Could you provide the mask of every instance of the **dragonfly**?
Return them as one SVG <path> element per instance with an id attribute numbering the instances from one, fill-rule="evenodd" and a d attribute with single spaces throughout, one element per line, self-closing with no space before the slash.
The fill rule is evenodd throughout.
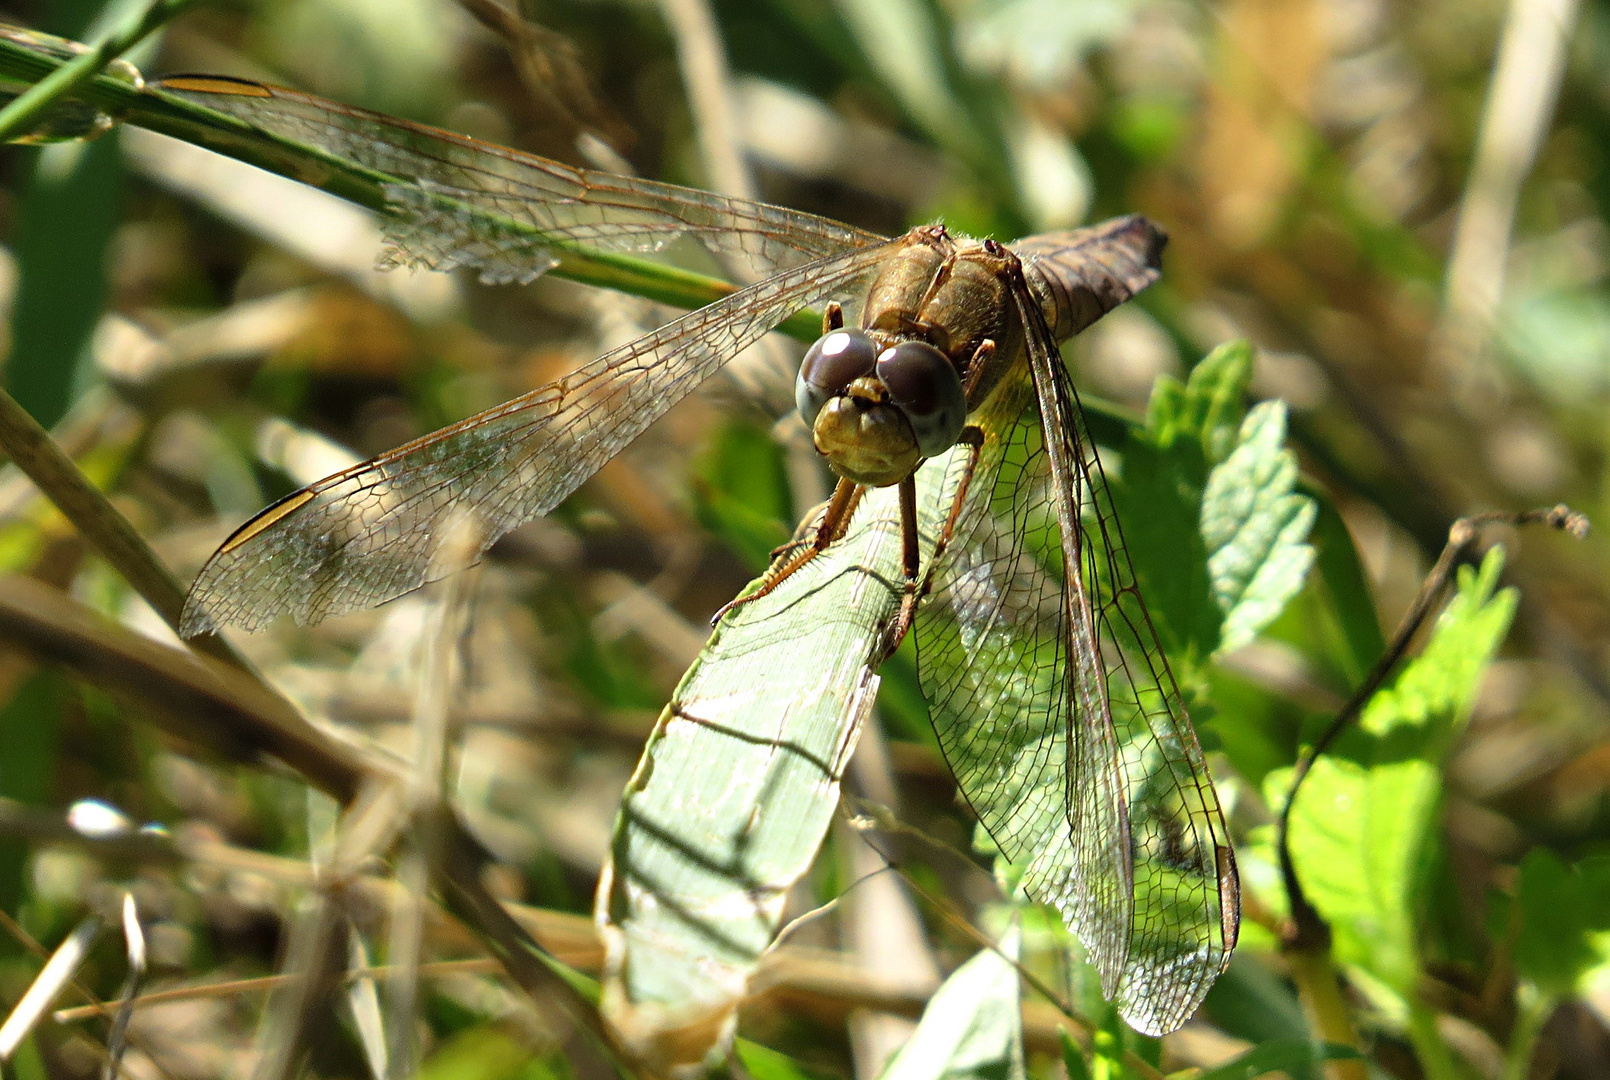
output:
<path id="1" fill-rule="evenodd" d="M 1160 1034 L 1183 1024 L 1228 962 L 1239 928 L 1239 887 L 1232 845 L 1201 749 L 1139 590 L 1110 492 L 1058 345 L 1157 280 L 1165 234 L 1139 215 L 1002 244 L 927 225 L 891 239 L 808 213 L 653 181 L 594 172 L 267 84 L 213 76 L 177 76 L 155 88 L 389 176 L 386 265 L 478 269 L 486 280 L 528 281 L 554 265 L 556 246 L 643 254 L 689 239 L 753 274 L 752 283 L 519 397 L 307 486 L 263 510 L 227 539 L 197 575 L 180 629 L 189 636 L 231 625 L 253 631 L 284 615 L 304 624 L 390 601 L 463 564 L 442 556 L 457 522 L 472 516 L 484 551 L 506 532 L 552 510 L 598 469 L 737 354 L 803 309 L 825 307 L 823 334 L 805 355 L 796 385 L 797 406 L 839 483 L 811 532 L 778 560 L 746 603 L 840 540 L 865 490 L 899 486 L 906 590 L 894 636 L 914 634 L 918 676 L 941 747 L 968 804 L 1035 899 L 1054 905 L 1084 945 L 1108 996 L 1136 1029 Z M 918 565 L 915 476 L 920 464 L 944 454 L 947 513 L 926 567 Z"/>

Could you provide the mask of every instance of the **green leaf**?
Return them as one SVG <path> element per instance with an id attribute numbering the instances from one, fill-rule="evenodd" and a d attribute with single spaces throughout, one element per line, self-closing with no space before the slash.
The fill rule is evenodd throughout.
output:
<path id="1" fill-rule="evenodd" d="M 568 1069 L 549 1060 L 494 1026 L 479 1026 L 461 1031 L 437 1047 L 419 1067 L 418 1080 L 550 1080 L 568 1075 Z"/>
<path id="2" fill-rule="evenodd" d="M 1204 1004 L 1215 1026 L 1229 1035 L 1257 1044 L 1295 1037 L 1311 1045 L 1307 1018 L 1291 984 L 1248 950 L 1245 927 L 1241 946 L 1224 975 L 1215 984 Z M 1307 1080 L 1320 1074 L 1315 1070 L 1295 1064 L 1289 1071 L 1294 1080 Z M 1246 867 L 1256 873 L 1258 867 Z"/>
<path id="3" fill-rule="evenodd" d="M 1317 579 L 1327 615 L 1336 620 L 1340 635 L 1342 671 L 1350 684 L 1356 685 L 1361 682 L 1384 650 L 1385 644 L 1370 588 L 1350 532 L 1337 509 L 1318 489 L 1303 485 L 1318 511 L 1311 538 L 1316 549 Z"/>
<path id="4" fill-rule="evenodd" d="M 1252 374 L 1253 352 L 1250 343 L 1244 340 L 1234 340 L 1216 347 L 1193 368 L 1183 386 L 1168 376 L 1160 378 L 1148 410 L 1148 427 L 1160 445 L 1167 446 L 1182 437 L 1195 438 L 1201 445 L 1205 461 L 1211 465 L 1220 462 L 1229 452 L 1235 431 L 1240 423 Z"/>
<path id="5" fill-rule="evenodd" d="M 984 949 L 952 974 L 929 1001 L 916 1031 L 883 1072 L 880 1080 L 1025 1080 L 1019 976 L 1014 964 L 1019 944 L 1019 932 L 1012 930 L 996 949 Z"/>
<path id="6" fill-rule="evenodd" d="M 1303 1066 L 1338 1060 L 1360 1059 L 1361 1055 L 1352 1048 L 1335 1044 L 1314 1044 L 1305 1039 L 1285 1038 L 1267 1042 L 1248 1051 L 1238 1058 L 1198 1075 L 1194 1080 L 1250 1080 L 1274 1072 L 1291 1072 Z"/>
<path id="7" fill-rule="evenodd" d="M 1214 602 L 1223 614 L 1217 651 L 1230 652 L 1250 642 L 1300 589 L 1314 560 L 1314 550 L 1306 541 L 1316 516 L 1315 503 L 1293 491 L 1297 480 L 1296 457 L 1285 448 L 1285 403 L 1273 401 L 1259 404 L 1244 418 L 1234 450 L 1212 471 L 1202 497 L 1201 526 Z"/>
<path id="8" fill-rule="evenodd" d="M 833 1074 L 812 1069 L 780 1052 L 747 1039 L 740 1038 L 735 1041 L 734 1052 L 752 1080 L 829 1080 Z"/>
<path id="9" fill-rule="evenodd" d="M 1202 500 L 1210 469 L 1232 442 L 1251 370 L 1251 348 L 1244 342 L 1233 342 L 1215 349 L 1196 366 L 1185 383 L 1166 376 L 1155 381 L 1144 429 L 1132 429 L 1124 446 L 1122 480 L 1113 490 L 1138 581 L 1175 671 L 1183 683 L 1191 684 L 1193 670 L 1216 650 L 1219 642 L 1221 616 L 1215 603 L 1208 568 L 1208 552 L 1201 529 Z"/>
<path id="10" fill-rule="evenodd" d="M 1558 999 L 1574 995 L 1584 974 L 1610 959 L 1610 856 L 1594 856 L 1569 866 L 1548 850 L 1534 848 L 1521 863 L 1517 894 L 1520 923 L 1514 956 L 1517 972 L 1550 998 Z"/>
<path id="11" fill-rule="evenodd" d="M 871 667 L 882 658 L 884 635 L 903 594 L 898 494 L 892 487 L 866 496 L 846 536 L 763 597 L 735 609 L 725 617 L 663 711 L 623 800 L 599 894 L 599 917 L 606 953 L 602 1011 L 625 1048 L 657 1072 L 702 1063 L 729 1039 L 750 975 L 778 930 L 784 899 L 816 855 L 839 798 L 840 779 L 880 680 Z M 948 454 L 925 465 L 918 478 L 919 520 L 927 560 L 942 512 L 938 497 Z"/>
<path id="12" fill-rule="evenodd" d="M 1093 1032 L 1090 1059 L 1090 1071 L 1092 1080 L 1133 1080 L 1134 1074 L 1125 1060 L 1124 1050 L 1129 1032 L 1115 1008 L 1108 1008 L 1103 1023 Z"/>
<path id="13" fill-rule="evenodd" d="M 1290 840 L 1297 872 L 1308 898 L 1332 927 L 1337 958 L 1363 970 L 1399 996 L 1410 998 L 1419 975 L 1417 905 L 1437 824 L 1441 790 L 1440 757 L 1466 718 L 1481 675 L 1508 631 L 1516 600 L 1513 590 L 1495 591 L 1503 553 L 1495 547 L 1477 573 L 1461 568 L 1458 592 L 1442 614 L 1425 651 L 1369 702 L 1358 729 L 1339 741 L 1337 751 L 1316 761 L 1291 815 Z M 1273 805 L 1279 804 L 1290 781 L 1289 769 L 1270 774 L 1265 784 Z"/>
<path id="14" fill-rule="evenodd" d="M 396 213 L 387 191 L 411 188 L 405 179 L 357 161 L 341 147 L 318 145 L 311 128 L 262 116 L 248 124 L 219 108 L 240 104 L 215 95 L 197 94 L 195 99 L 153 87 L 139 89 L 113 76 L 99 75 L 75 91 L 75 97 L 127 122 L 205 147 L 272 172 L 314 185 L 388 217 Z M 728 283 L 670 265 L 545 237 L 559 263 L 550 273 L 584 283 L 618 290 L 686 308 L 700 307 L 732 292 Z M 10 81 L 37 81 L 63 65 L 64 57 L 44 43 L 0 37 L 0 77 Z M 480 227 L 537 235 L 530 227 L 461 202 L 429 196 L 448 212 L 465 214 Z M 820 314 L 800 311 L 776 328 L 809 343 L 820 335 Z M 267 124 L 276 124 L 280 130 L 266 130 Z"/>
<path id="15" fill-rule="evenodd" d="M 1315 555 L 1306 541 L 1317 511 L 1312 501 L 1294 491 L 1297 480 L 1296 458 L 1284 448 L 1285 408 L 1281 402 L 1263 402 L 1242 418 L 1242 402 L 1251 376 L 1251 346 L 1238 340 L 1219 347 L 1201 361 L 1183 384 L 1167 377 L 1157 380 L 1148 408 L 1146 429 L 1133 432 L 1125 447 L 1121 500 L 1126 538 L 1145 597 L 1182 683 L 1194 683 L 1194 670 L 1210 656 L 1244 646 L 1281 611 L 1302 584 Z"/>

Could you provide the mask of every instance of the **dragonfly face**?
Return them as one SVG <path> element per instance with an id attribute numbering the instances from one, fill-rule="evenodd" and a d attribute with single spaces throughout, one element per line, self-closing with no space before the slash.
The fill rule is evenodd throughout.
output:
<path id="1" fill-rule="evenodd" d="M 879 487 L 896 484 L 910 477 L 922 459 L 938 456 L 953 447 L 963 431 L 967 414 L 989 394 L 1008 365 L 1021 359 L 1022 328 L 1006 282 L 1006 270 L 1017 262 L 996 244 L 954 240 L 941 225 L 913 229 L 870 287 L 860 331 L 831 327 L 802 360 L 795 395 L 802 418 L 812 427 L 815 444 L 837 474 L 856 483 Z"/>

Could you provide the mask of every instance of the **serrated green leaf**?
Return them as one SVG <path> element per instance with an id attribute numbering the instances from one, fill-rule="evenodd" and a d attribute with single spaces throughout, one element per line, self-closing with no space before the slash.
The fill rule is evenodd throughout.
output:
<path id="1" fill-rule="evenodd" d="M 1214 603 L 1223 615 L 1217 650 L 1226 653 L 1247 644 L 1276 616 L 1301 587 L 1314 558 L 1314 550 L 1306 541 L 1316 515 L 1315 503 L 1293 491 L 1298 477 L 1295 456 L 1285 448 L 1285 405 L 1273 400 L 1252 408 L 1241 425 L 1235 447 L 1211 473 L 1202 497 L 1200 523 Z"/>
<path id="2" fill-rule="evenodd" d="M 1534 848 L 1521 863 L 1517 894 L 1520 922 L 1514 957 L 1518 973 L 1551 998 L 1558 999 L 1575 994 L 1583 975 L 1610 959 L 1610 856 L 1594 856 L 1569 866 L 1548 850 Z"/>
<path id="3" fill-rule="evenodd" d="M 1241 420 L 1252 374 L 1253 352 L 1251 343 L 1242 339 L 1222 344 L 1209 353 L 1192 371 L 1187 381 L 1188 427 L 1201 439 L 1206 459 L 1211 463 L 1221 462 L 1229 451 L 1231 440 Z"/>
<path id="4" fill-rule="evenodd" d="M 1210 449 L 1233 439 L 1251 370 L 1251 351 L 1245 342 L 1231 342 L 1214 350 L 1195 367 L 1185 383 L 1165 375 L 1154 382 L 1145 429 L 1131 429 L 1124 447 L 1122 481 L 1113 488 L 1136 575 L 1177 677 L 1189 685 L 1194 669 L 1218 648 L 1221 616 L 1214 603 L 1207 565 L 1208 552 L 1199 526 L 1203 493 L 1214 459 Z"/>
<path id="5" fill-rule="evenodd" d="M 1481 675 L 1508 631 L 1516 603 L 1513 589 L 1494 592 L 1503 554 L 1495 547 L 1477 573 L 1461 570 L 1458 592 L 1442 614 L 1423 653 L 1368 704 L 1358 729 L 1340 741 L 1336 752 L 1316 761 L 1290 817 L 1292 857 L 1307 897 L 1332 927 L 1337 958 L 1361 969 L 1391 991 L 1409 998 L 1419 976 L 1417 913 L 1428 848 L 1434 839 L 1441 793 L 1440 757 L 1467 716 Z M 1271 773 L 1265 784 L 1273 805 L 1279 804 L 1290 781 L 1289 770 Z"/>
<path id="6" fill-rule="evenodd" d="M 1022 1080 L 1026 1077 L 1023 1051 L 1019 975 L 1013 963 L 1019 948 L 1019 933 L 1014 929 L 1002 941 L 997 949 L 984 949 L 950 975 L 931 999 L 915 1032 L 882 1073 L 881 1080 Z"/>
<path id="7" fill-rule="evenodd" d="M 1117 488 L 1127 542 L 1140 584 L 1172 664 L 1184 685 L 1195 682 L 1194 673 L 1209 656 L 1243 646 L 1280 611 L 1300 587 L 1314 556 L 1306 541 L 1316 511 L 1311 501 L 1295 493 L 1296 459 L 1283 448 L 1285 411 L 1281 402 L 1264 402 L 1243 418 L 1243 402 L 1251 376 L 1252 350 L 1245 341 L 1221 345 L 1200 362 L 1184 384 L 1166 377 L 1157 379 L 1148 408 L 1146 429 L 1132 432 L 1125 447 L 1122 485 Z"/>

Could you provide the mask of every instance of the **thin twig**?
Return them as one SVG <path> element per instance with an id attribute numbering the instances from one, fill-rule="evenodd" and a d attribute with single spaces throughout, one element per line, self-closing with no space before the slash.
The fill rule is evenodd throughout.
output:
<path id="1" fill-rule="evenodd" d="M 1290 901 L 1292 925 L 1286 943 L 1293 948 L 1328 948 L 1329 929 L 1304 894 L 1293 867 L 1289 843 L 1290 815 L 1298 793 L 1315 760 L 1324 753 L 1357 717 L 1394 671 L 1452 579 L 1456 567 L 1467 560 L 1485 527 L 1497 524 L 1516 526 L 1543 524 L 1581 538 L 1588 532 L 1587 518 L 1562 504 L 1513 514 L 1496 512 L 1460 518 L 1450 528 L 1447 544 L 1425 580 L 1388 647 L 1312 747 L 1295 765 L 1291 786 L 1278 820 L 1277 839 L 1282 875 Z"/>
<path id="2" fill-rule="evenodd" d="M 386 762 L 313 726 L 287 701 L 247 673 L 213 659 L 157 643 L 113 623 L 62 593 L 25 577 L 0 578 L 0 637 L 18 643 L 42 658 L 61 663 L 102 689 L 125 693 L 160 709 L 160 715 L 151 717 L 180 738 L 236 761 L 279 761 L 296 770 L 316 786 L 345 802 L 355 795 L 366 772 L 391 768 Z"/>
<path id="3" fill-rule="evenodd" d="M 1361 714 L 1376 692 L 1385 684 L 1436 607 L 1452 579 L 1456 568 L 1470 557 L 1484 527 L 1494 524 L 1522 525 L 1539 523 L 1583 537 L 1588 530 L 1587 518 L 1562 505 L 1515 514 L 1491 513 L 1461 518 L 1450 528 L 1447 542 L 1382 656 L 1311 748 L 1297 763 L 1288 795 L 1277 822 L 1277 851 L 1291 915 L 1284 934 L 1286 953 L 1320 1038 L 1357 1049 L 1358 1039 L 1329 954 L 1331 939 L 1329 926 L 1304 893 L 1294 865 L 1289 838 L 1291 812 L 1300 789 L 1314 763 Z M 1365 1072 L 1361 1061 L 1332 1062 L 1331 1075 L 1362 1080 Z"/>
<path id="4" fill-rule="evenodd" d="M 342 802 L 351 802 L 369 775 L 397 779 L 395 765 L 330 736 L 309 724 L 290 704 L 248 674 L 203 657 L 151 642 L 107 621 L 64 594 L 23 578 L 0 578 L 0 634 L 49 659 L 66 665 L 100 686 L 124 692 L 161 706 L 150 719 L 182 738 L 238 760 L 278 759 Z M 450 906 L 504 963 L 516 984 L 538 998 L 557 998 L 590 1029 L 604 1037 L 594 1007 L 548 965 L 554 962 L 530 934 L 487 894 L 478 877 L 492 858 L 456 817 L 448 815 L 442 885 Z"/>
<path id="5" fill-rule="evenodd" d="M 129 971 L 119 995 L 119 999 L 107 1041 L 107 1055 L 103 1068 L 103 1080 L 116 1080 L 127 1044 L 128 1027 L 133 1014 L 133 1002 L 147 974 L 146 947 L 143 930 L 139 921 L 137 905 L 132 893 L 125 890 L 121 913 Z"/>
<path id="6" fill-rule="evenodd" d="M 136 1010 L 183 1001 L 237 997 L 245 993 L 268 992 L 286 985 L 294 979 L 294 975 L 278 974 L 191 985 L 146 993 L 132 999 L 132 1008 Z M 475 958 L 424 963 L 418 968 L 421 976 L 436 978 L 467 974 L 491 974 L 501 970 L 501 965 L 492 958 Z M 117 1007 L 108 1003 L 79 1006 L 57 1010 L 51 1015 L 54 1021 L 61 1024 L 114 1015 Z M 394 964 L 350 969 L 342 975 L 345 983 L 389 978 L 397 970 Z"/>
<path id="7" fill-rule="evenodd" d="M 428 882 L 438 874 L 443 861 L 445 808 L 449 794 L 450 731 L 459 671 L 458 655 L 478 575 L 473 571 L 484 533 L 471 513 L 457 515 L 447 525 L 440 561 L 445 572 L 435 585 L 434 617 L 419 638 L 420 673 L 413 719 L 414 745 L 404 817 L 413 824 L 396 876 L 401 887 L 391 914 L 389 957 L 397 968 L 387 987 L 391 1020 L 387 1034 L 387 1054 L 394 1076 L 411 1077 L 415 1068 L 415 1040 L 419 971 L 424 948 Z"/>
<path id="8" fill-rule="evenodd" d="M 57 995 L 71 983 L 103 926 L 103 921 L 99 916 L 91 915 L 79 923 L 53 952 L 0 1027 L 0 1061 L 8 1061 L 31 1032 Z"/>

